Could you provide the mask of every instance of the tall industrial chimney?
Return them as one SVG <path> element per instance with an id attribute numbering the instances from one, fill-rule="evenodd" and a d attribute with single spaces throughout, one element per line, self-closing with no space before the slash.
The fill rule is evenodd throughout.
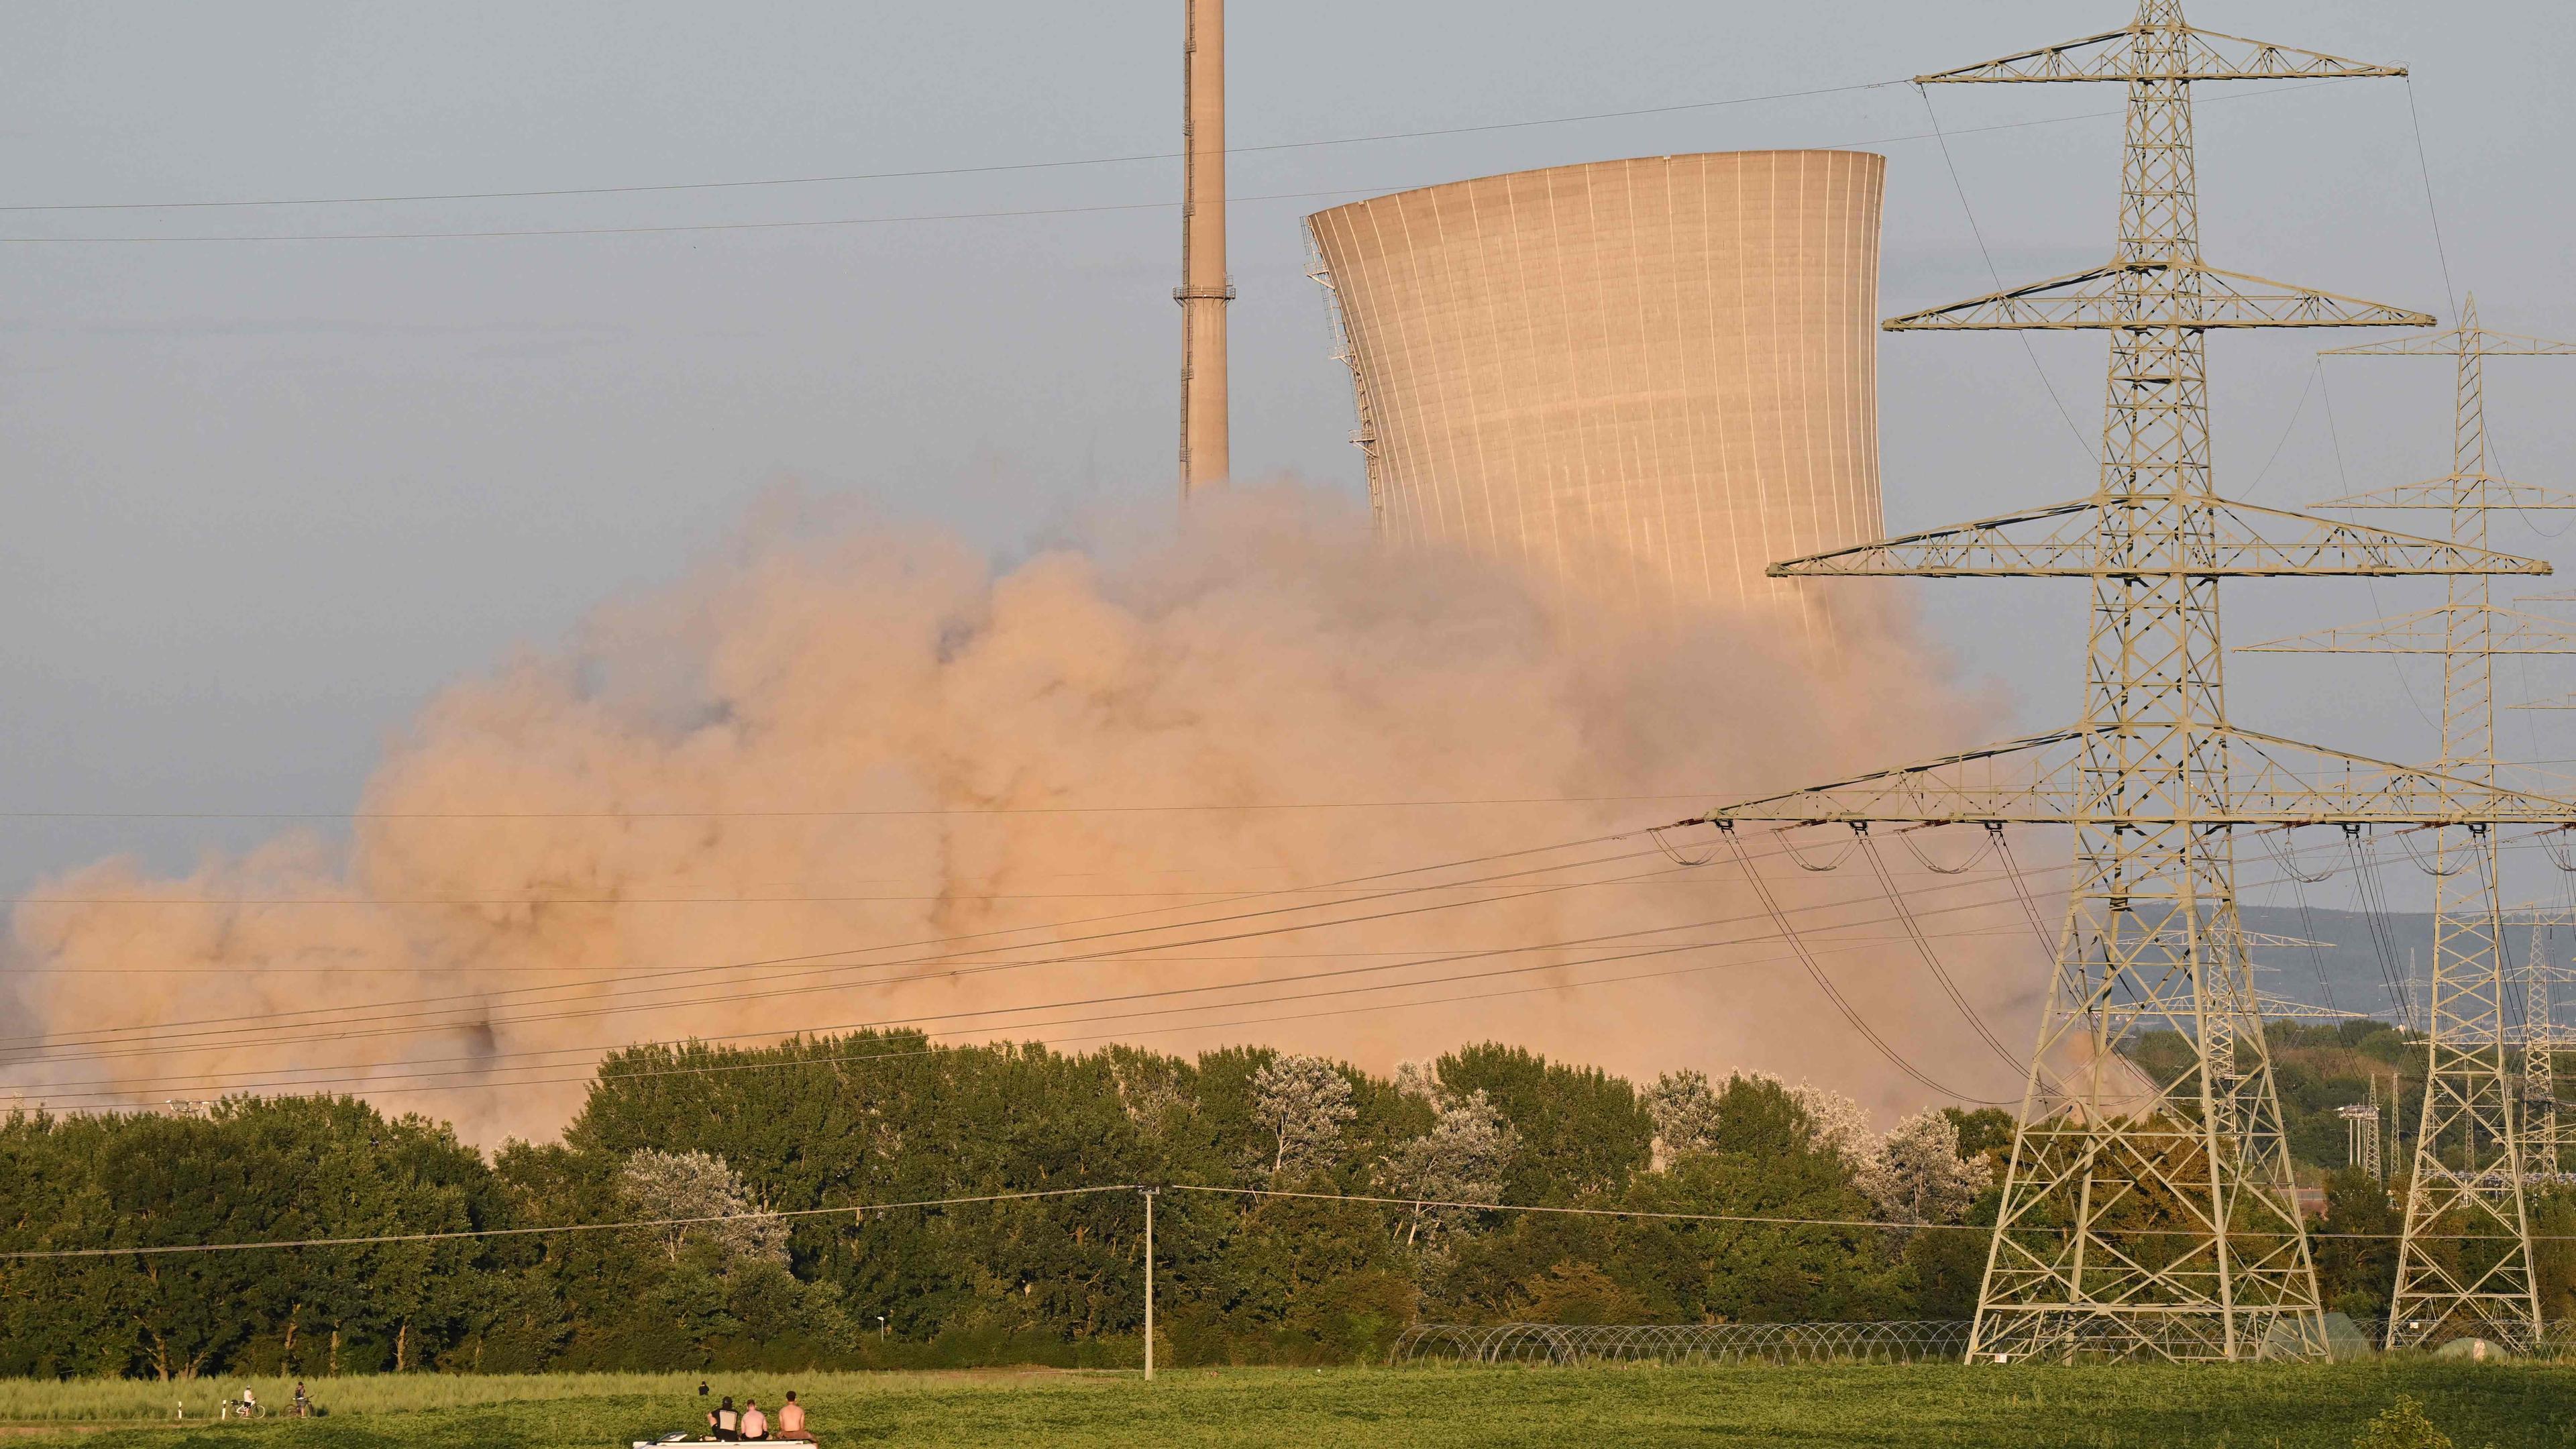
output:
<path id="1" fill-rule="evenodd" d="M 1184 314 L 1180 466 L 1183 496 L 1225 480 L 1230 468 L 1226 306 L 1234 294 L 1227 273 L 1226 228 L 1223 0 L 1186 0 L 1183 246 L 1183 285 L 1174 292 Z"/>

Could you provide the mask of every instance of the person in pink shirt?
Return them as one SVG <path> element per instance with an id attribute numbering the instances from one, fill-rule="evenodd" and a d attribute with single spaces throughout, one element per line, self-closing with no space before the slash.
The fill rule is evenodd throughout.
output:
<path id="1" fill-rule="evenodd" d="M 740 1425 L 742 1441 L 766 1441 L 768 1437 L 768 1420 L 755 1399 L 747 1399 Z"/>

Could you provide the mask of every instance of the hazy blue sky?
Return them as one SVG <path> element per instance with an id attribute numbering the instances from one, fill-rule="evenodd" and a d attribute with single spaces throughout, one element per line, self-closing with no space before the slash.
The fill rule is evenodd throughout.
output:
<path id="1" fill-rule="evenodd" d="M 7 238 L 668 225 L 1123 206 L 1084 214 L 747 231 L 474 240 L 0 244 L 0 809 L 168 812 L 345 808 L 384 734 L 442 681 L 562 632 L 594 600 L 674 573 L 774 479 L 852 490 L 1005 549 L 1102 500 L 1168 498 L 1175 426 L 1177 162 L 1149 161 L 931 178 L 510 201 L 0 214 Z M 720 181 L 1166 153 L 1178 140 L 1180 4 L 13 5 L 0 66 L 0 204 L 228 200 Z M 1230 20 L 1234 142 L 1247 147 L 1671 106 L 1892 79 L 2123 23 L 2123 0 L 1991 0 L 1971 6 L 1236 0 Z M 1237 156 L 1234 175 L 1236 469 L 1360 485 L 1347 392 L 1295 224 L 1302 213 L 1357 195 L 1511 169 L 1632 154 L 1803 145 L 1864 145 L 1890 155 L 1883 311 L 1986 291 L 1988 277 L 1914 90 L 1888 89 Z M 2344 4 L 2203 0 L 2192 18 L 2214 28 L 2410 66 L 2452 274 L 2500 327 L 2576 336 L 2568 186 L 2576 12 L 2562 4 Z M 2266 95 L 2204 86 L 2200 130 L 2205 248 L 2214 263 L 2448 313 L 2403 82 L 2353 82 Z M 2087 491 L 2091 467 L 2012 338 L 1900 338 L 1883 343 L 1885 481 L 1891 525 L 1923 525 Z M 2107 253 L 2116 180 L 2118 91 L 2091 86 L 1937 91 L 1966 191 L 2007 281 L 2071 270 Z M 2213 343 L 2221 486 L 2278 505 L 2343 491 L 2304 333 Z M 2021 692 L 2030 724 L 2067 715 L 2077 668 L 2078 597 L 2052 584 L 1956 584 L 1928 594 L 1944 635 Z M 2430 735 L 2384 663 L 2233 664 L 2238 714 L 2263 726 L 2418 756 Z M 2449 381 L 2437 363 L 2339 362 L 2325 373 L 2353 488 L 2442 471 Z M 0 886 L 129 845 L 164 863 L 265 830 L 238 822 L 0 820 Z M 2576 452 L 2576 362 L 2497 363 L 2492 408 L 2505 462 L 2531 481 L 2563 483 Z M 2374 608 L 2360 584 L 2239 587 L 2231 633 L 2301 627 Z M 2083 433 L 2099 429 L 2101 342 L 2069 337 L 2037 346 Z M 2523 753 L 2576 757 L 2576 716 L 2513 717 Z M 2432 584 L 2379 587 L 2387 610 L 2431 600 Z M 2576 688 L 2576 665 L 2541 666 L 2534 689 Z M 2501 541 L 2554 547 L 2507 520 Z"/>

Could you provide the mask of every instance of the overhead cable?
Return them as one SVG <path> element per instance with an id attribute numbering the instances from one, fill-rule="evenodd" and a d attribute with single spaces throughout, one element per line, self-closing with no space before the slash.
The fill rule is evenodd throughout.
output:
<path id="1" fill-rule="evenodd" d="M 1159 151 L 946 167 L 921 167 L 865 172 L 683 182 L 281 198 L 0 204 L 0 214 L 233 209 L 531 199 L 753 189 L 1025 172 L 1184 159 L 1185 152 Z M 1231 157 L 1626 119 L 1858 92 L 1906 84 L 1902 78 L 1881 81 L 1641 108 L 1458 126 L 1230 147 L 1224 153 Z M 2117 116 L 2122 112 L 2105 110 L 1955 130 L 1954 135 Z M 2308 88 L 2332 81 L 2268 87 L 2212 99 L 2227 100 Z"/>
<path id="2" fill-rule="evenodd" d="M 2005 285 L 1975 217 L 1954 159 L 1951 155 L 1926 86 L 1917 83 L 1915 87 L 1931 125 L 1958 199 L 1996 290 L 2001 293 Z M 2041 363 L 2026 333 L 2017 332 L 2027 357 L 2049 398 L 2083 453 L 2099 467 L 2102 462 L 2101 454 L 2079 428 Z"/>
<path id="3" fill-rule="evenodd" d="M 1731 916 L 1693 922 L 1680 922 L 1586 938 L 1421 957 L 1410 961 L 1296 975 L 1257 977 L 1245 980 L 1122 995 L 1097 996 L 976 1011 L 940 1013 L 922 1017 L 879 1019 L 802 1028 L 800 1035 L 904 1028 L 921 1029 L 919 1023 L 991 1015 L 1021 1015 L 1134 1000 L 1249 990 L 1264 987 L 1544 951 L 1558 951 L 1574 947 L 1745 922 L 1755 917 Z M 358 1063 L 300 1068 L 270 1069 L 268 1082 L 238 1080 L 262 1074 L 252 1070 L 138 1078 L 94 1078 L 44 1084 L 49 1099 L 66 1088 L 94 1087 L 108 1090 L 70 1092 L 71 1096 L 130 1096 L 157 1091 L 196 1090 L 235 1092 L 268 1088 L 297 1091 L 344 1082 L 399 1081 L 431 1076 L 475 1078 L 456 1089 L 475 1085 L 510 1086 L 527 1083 L 490 1080 L 497 1061 L 508 1058 L 563 1055 L 604 1050 L 597 1047 L 567 1047 L 508 1053 L 483 1053 L 403 1064 L 406 1068 L 430 1065 L 443 1060 L 474 1064 L 449 1072 L 402 1070 L 362 1077 L 314 1080 L 312 1072 L 347 1071 Z M 1629 958 L 1622 955 L 1442 978 L 1394 982 L 1370 989 L 1393 990 L 1440 984 L 1450 980 L 1482 979 Z M 1631 955 L 1648 955 L 1746 945 L 1769 938 L 1762 934 L 1717 939 L 1665 943 Z M 1005 1031 L 1115 1019 L 1131 1019 L 1135 1014 L 970 1028 L 942 1028 L 925 1032 L 933 1036 Z M 770 1063 L 707 1069 L 694 1068 L 644 1072 L 637 1075 L 694 1075 L 706 1070 L 736 1070 L 793 1067 L 811 1059 L 793 1058 Z M 2000 902 L 1971 900 L 1934 908 L 1922 914 L 1946 914 L 1985 909 Z M 556 1080 L 570 1082 L 623 1080 L 629 1073 L 610 1072 Z M 1184 1010 L 1227 1010 L 1259 1002 L 1228 1001 L 1207 1003 Z M 558 1070 L 569 1063 L 546 1063 L 496 1068 L 502 1071 Z M 688 1045 L 775 1035 L 774 1031 L 715 1038 L 692 1038 Z M 1891 918 L 1879 917 L 1835 926 L 1883 924 Z M 1729 964 L 1750 965 L 1788 958 L 1758 958 Z M 302 1074 L 302 1080 L 277 1080 L 279 1073 Z M 1564 986 L 1609 984 L 1605 981 L 1577 981 Z M 632 1045 L 678 1047 L 682 1043 L 640 1043 Z M 1861 945 L 1840 945 L 1827 950 L 1861 950 Z M 156 1054 L 141 1051 L 116 1054 L 134 1056 Z M 1648 979 L 1643 977 L 1619 977 L 1609 981 Z M 99 1060 L 109 1053 L 83 1059 Z"/>
<path id="4" fill-rule="evenodd" d="M 1888 1062 L 1921 1085 L 1954 1099 L 1964 1096 L 1927 1075 L 1886 1042 L 1847 1001 L 1809 951 L 1803 939 L 1780 907 L 1734 829 L 1721 831 L 1735 853 L 1742 873 L 1771 917 L 1780 937 L 1787 943 L 1808 975 L 1850 1026 Z"/>
<path id="5" fill-rule="evenodd" d="M 898 1202 L 853 1204 L 823 1208 L 756 1211 L 687 1217 L 650 1218 L 528 1227 L 444 1230 L 413 1233 L 209 1243 L 139 1245 L 80 1249 L 0 1250 L 0 1260 L 48 1260 L 154 1256 L 242 1251 L 344 1247 L 501 1238 L 642 1228 L 686 1227 L 734 1222 L 850 1215 L 857 1213 L 1082 1196 L 1136 1190 L 1132 1185 L 1122 1184 L 997 1193 Z"/>
<path id="6" fill-rule="evenodd" d="M 1048 921 L 951 935 L 664 970 L 638 974 L 630 983 L 672 981 L 717 973 L 828 960 L 833 958 L 941 946 L 1172 913 L 1185 907 L 1163 906 L 1128 910 L 1066 920 Z M 1335 884 L 1363 884 L 1610 843 L 1622 837 L 1601 836 L 1347 878 Z M 1318 909 L 1323 903 L 1306 903 L 1056 938 L 1044 944 L 1055 946 L 1212 925 Z M 185 1022 L 145 1028 L 107 1028 L 76 1035 L 85 1040 L 109 1040 L 129 1030 L 165 1031 L 168 1025 L 215 1028 L 260 1021 L 275 1023 L 306 1016 L 345 1017 L 346 1007 L 328 1007 L 296 1012 L 263 1012 L 217 1018 L 194 1018 Z M 449 993 L 369 1003 L 368 1007 L 433 1006 L 448 1002 L 487 1003 L 577 991 L 581 983 L 553 984 L 494 992 Z M 844 962 L 837 970 L 895 966 L 945 959 L 939 955 L 886 962 Z M 1230 900 L 1200 903 L 1199 909 L 1258 902 L 1277 893 L 1256 890 Z M 0 1038 L 0 1049 L 55 1039 L 42 1035 Z M 1578 864 L 1597 864 L 1632 859 L 1649 852 L 1628 852 Z M 1383 891 L 1378 898 L 1390 898 L 1429 887 L 1408 887 Z M 1464 884 L 1481 884 L 1529 871 L 1488 877 Z M 1331 902 L 1338 906 L 1369 904 L 1363 899 Z"/>
<path id="7" fill-rule="evenodd" d="M 61 1249 L 0 1249 L 0 1261 L 62 1260 L 353 1247 L 535 1236 L 565 1233 L 697 1226 L 768 1220 L 855 1217 L 868 1213 L 1144 1192 L 1142 1183 L 1116 1183 L 879 1203 L 856 1203 L 816 1208 L 482 1229 L 456 1229 L 392 1234 Z M 1994 1231 L 1990 1224 L 1935 1223 L 1762 1214 L 1728 1214 L 1399 1197 L 1171 1182 L 1155 1185 L 1159 1190 L 1227 1196 L 1281 1198 L 1399 1207 L 1437 1207 L 1479 1211 L 1637 1220 L 1912 1231 L 1929 1230 Z M 2393 1240 L 2399 1233 L 2304 1232 L 2311 1239 Z M 2190 1236 L 2192 1229 L 2135 1229 L 2145 1235 Z M 2535 1240 L 2576 1241 L 2574 1234 L 2535 1235 Z M 2442 1235 L 2470 1241 L 2475 1235 Z"/>
<path id="8" fill-rule="evenodd" d="M 1861 852 L 1871 867 L 1884 896 L 1920 958 L 1948 998 L 1976 1034 L 1994 1054 L 2017 1073 L 2028 1073 L 2034 1064 L 2006 1049 L 1951 977 L 1903 898 L 1869 832 L 1855 831 Z"/>
<path id="9" fill-rule="evenodd" d="M 221 200 L 22 204 L 0 205 L 0 213 L 251 208 L 546 198 L 778 187 L 1018 172 L 1182 159 L 1185 152 L 1144 152 L 1103 156 L 965 166 L 772 178 L 490 191 Z M 1650 116 L 1870 90 L 1903 82 L 1891 80 L 1642 108 L 1513 121 L 1225 148 L 1228 157 Z"/>
<path id="10" fill-rule="evenodd" d="M 243 234 L 0 236 L 0 245 L 113 244 L 212 244 L 446 240 L 647 235 L 769 231 L 1110 213 L 1178 209 L 1183 202 L 1175 200 L 975 211 L 761 221 L 518 228 L 464 228 L 436 230 Z M 1380 185 L 1231 196 L 1229 202 L 1304 200 L 1409 189 L 1405 186 Z M 1944 135 L 2026 128 L 2121 114 L 2117 111 L 2087 113 L 1965 129 Z M 1871 138 L 1818 149 L 1845 149 L 1935 138 L 1932 132 Z M 2239 98 L 2337 83 L 2330 79 L 2240 94 Z"/>

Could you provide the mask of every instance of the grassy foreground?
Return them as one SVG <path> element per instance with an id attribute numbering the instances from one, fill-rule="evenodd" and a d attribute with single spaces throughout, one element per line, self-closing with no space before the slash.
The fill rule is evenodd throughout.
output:
<path id="1" fill-rule="evenodd" d="M 812 1404 L 813 1425 L 827 1445 L 1340 1445 L 1438 1449 L 1442 1446 L 2112 1446 L 2349 1447 L 2363 1424 L 2405 1392 L 2462 1448 L 2576 1445 L 2576 1368 L 2409 1360 L 2312 1366 L 2008 1368 L 1954 1366 L 1731 1368 L 1212 1370 L 1174 1372 L 1149 1387 L 1132 1374 L 994 1372 L 934 1375 L 717 1375 L 715 1390 L 772 1404 L 790 1385 Z M 693 1424 L 700 1411 L 695 1375 L 413 1376 L 322 1381 L 313 1386 L 328 1418 L 207 1424 L 198 1405 L 238 1390 L 238 1380 L 203 1386 L 184 1424 L 171 1419 L 179 1385 L 0 1383 L 2 1442 L 221 1449 L 298 1446 L 399 1449 L 403 1446 L 616 1446 Z M 285 1385 L 255 1384 L 264 1401 Z"/>

